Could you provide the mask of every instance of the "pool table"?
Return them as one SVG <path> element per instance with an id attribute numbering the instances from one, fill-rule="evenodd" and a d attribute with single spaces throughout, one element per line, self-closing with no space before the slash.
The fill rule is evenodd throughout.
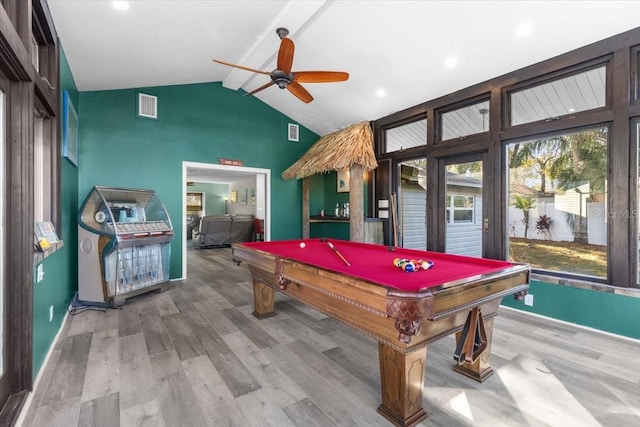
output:
<path id="1" fill-rule="evenodd" d="M 522 299 L 529 288 L 529 266 L 502 261 L 331 239 L 306 239 L 300 240 L 236 243 L 232 245 L 233 260 L 238 264 L 244 261 L 253 276 L 254 316 L 263 318 L 275 315 L 275 290 L 280 291 L 332 317 L 377 340 L 381 380 L 381 403 L 377 411 L 397 426 L 413 426 L 429 416 L 422 406 L 427 344 L 450 334 L 456 333 L 455 371 L 481 382 L 493 372 L 489 360 L 493 321 L 502 298 L 509 295 Z M 404 271 L 393 263 L 396 258 L 432 261 L 433 267 L 413 272 Z"/>

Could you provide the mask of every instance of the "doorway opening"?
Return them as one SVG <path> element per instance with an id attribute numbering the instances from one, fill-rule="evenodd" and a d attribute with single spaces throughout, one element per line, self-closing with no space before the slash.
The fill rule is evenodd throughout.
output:
<path id="1" fill-rule="evenodd" d="M 187 279 L 187 249 L 191 241 L 187 239 L 187 225 L 188 210 L 186 193 L 190 191 L 189 183 L 200 183 L 217 184 L 227 186 L 229 198 L 227 199 L 223 195 L 215 196 L 221 200 L 209 200 L 205 206 L 214 206 L 216 202 L 223 204 L 225 214 L 234 212 L 234 210 L 254 214 L 256 218 L 262 219 L 264 223 L 264 240 L 270 240 L 270 181 L 271 169 L 266 169 L 183 161 L 182 172 L 182 237 L 182 279 Z M 239 192 L 247 195 L 244 200 L 231 201 L 232 191 L 236 196 Z"/>

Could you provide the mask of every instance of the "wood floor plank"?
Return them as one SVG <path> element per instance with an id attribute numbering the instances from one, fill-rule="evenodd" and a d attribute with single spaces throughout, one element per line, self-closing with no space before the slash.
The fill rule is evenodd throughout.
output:
<path id="1" fill-rule="evenodd" d="M 205 420 L 189 380 L 182 367 L 176 351 L 173 350 L 151 356 L 151 360 L 152 370 L 156 379 L 158 399 L 165 424 L 169 426 L 200 427 L 205 425 Z"/>
<path id="2" fill-rule="evenodd" d="M 203 329 L 195 331 L 196 336 L 200 342 L 225 383 L 235 398 L 262 388 L 259 383 L 217 333 L 212 330 Z"/>
<path id="3" fill-rule="evenodd" d="M 269 358 L 250 340 L 242 332 L 236 332 L 222 337 L 229 346 L 260 384 L 262 388 L 268 390 L 281 407 L 287 406 L 307 396 L 305 392 L 284 372 L 277 366 L 270 362 Z"/>
<path id="4" fill-rule="evenodd" d="M 85 309 L 87 310 L 81 311 L 80 315 L 76 314 L 72 314 L 69 316 L 70 322 L 69 329 L 67 332 L 67 336 L 89 333 L 93 332 L 96 322 L 96 318 L 98 314 L 103 312 L 99 311 L 101 312 L 91 309 Z M 78 313 L 77 311 L 73 313 Z"/>
<path id="5" fill-rule="evenodd" d="M 258 427 L 266 426 L 296 427 L 285 413 L 280 405 L 276 400 L 273 391 L 264 389 L 259 389 L 238 398 L 238 405 L 248 422 L 247 426 Z"/>
<path id="6" fill-rule="evenodd" d="M 202 356 L 194 358 L 188 359 L 181 362 L 183 368 L 201 408 L 202 409 L 226 400 L 232 400 L 233 396 L 208 356 Z"/>
<path id="7" fill-rule="evenodd" d="M 174 349 L 174 345 L 162 319 L 162 317 L 158 314 L 146 312 L 140 315 L 143 332 L 147 348 L 149 355 L 153 355 L 158 353 L 162 353 Z"/>
<path id="8" fill-rule="evenodd" d="M 47 405 L 40 406 L 37 411 L 37 414 L 34 421 L 27 427 L 55 427 L 78 426 L 78 420 L 80 405 L 80 398 L 74 398 L 65 400 L 57 401 Z"/>
<path id="9" fill-rule="evenodd" d="M 365 416 L 354 410 L 350 397 L 345 390 L 310 367 L 306 359 L 300 357 L 290 350 L 289 346 L 278 345 L 263 350 L 270 360 L 284 372 L 286 372 L 293 381 L 306 392 L 309 398 L 314 401 L 333 422 L 340 426 L 352 426 L 365 425 L 365 423 L 372 423 L 371 425 L 384 425 L 388 423 L 382 422 L 382 418 L 370 419 L 378 414 L 373 407 L 373 414 L 367 414 L 365 421 Z"/>
<path id="10" fill-rule="evenodd" d="M 82 402 L 80 406 L 78 422 L 78 426 L 89 427 L 120 427 L 120 421 L 119 393 L 112 393 L 94 399 Z"/>
<path id="11" fill-rule="evenodd" d="M 119 327 L 118 320 L 118 313 L 119 309 L 108 309 L 104 311 L 97 313 L 94 327 L 93 332 L 104 332 L 112 330 L 118 331 Z"/>
<path id="12" fill-rule="evenodd" d="M 336 424 L 309 399 L 307 398 L 301 400 L 283 408 L 283 410 L 296 427 L 327 427 L 336 426 Z"/>
<path id="13" fill-rule="evenodd" d="M 228 317 L 224 315 L 221 310 L 214 307 L 208 302 L 198 301 L 193 303 L 193 305 L 201 316 L 208 322 L 208 328 L 213 328 L 218 334 L 223 335 L 236 332 L 238 329 Z"/>
<path id="14" fill-rule="evenodd" d="M 235 326 L 259 348 L 265 348 L 277 344 L 277 341 L 272 337 L 263 329 L 258 324 L 251 321 L 235 308 L 232 308 L 221 311 L 231 322 Z"/>
<path id="15" fill-rule="evenodd" d="M 42 403 L 46 405 L 51 403 L 74 398 L 81 398 L 88 359 L 92 338 L 92 334 L 88 332 L 80 334 L 67 336 L 58 360 L 58 364 L 53 376 L 48 386 Z"/>
<path id="16" fill-rule="evenodd" d="M 167 333 L 173 344 L 173 348 L 177 351 L 180 360 L 185 360 L 200 356 L 206 353 L 190 327 L 188 322 L 182 314 L 178 313 L 161 317 L 167 332 Z"/>
<path id="17" fill-rule="evenodd" d="M 151 400 L 131 407 L 126 409 L 121 409 L 120 416 L 120 420 L 121 426 L 150 427 L 165 427 L 166 425 L 163 418 L 160 404 L 158 400 Z"/>
<path id="18" fill-rule="evenodd" d="M 119 336 L 122 337 L 142 333 L 142 325 L 139 313 L 133 303 L 133 302 L 118 309 L 118 322 Z M 136 305 L 139 301 L 135 301 Z"/>
<path id="19" fill-rule="evenodd" d="M 119 356 L 120 352 L 119 345 L 118 328 L 102 332 L 97 332 L 93 334 L 87 364 L 86 375 L 85 375 L 81 401 L 86 401 L 109 395 L 117 392 L 120 388 L 119 381 L 120 374 L 119 367 L 120 360 Z"/>
<path id="20" fill-rule="evenodd" d="M 193 302 L 189 300 L 183 300 L 179 299 L 181 300 L 176 300 L 176 306 L 179 310 L 183 317 L 188 323 L 190 329 L 209 328 L 212 326 L 198 311 L 193 303 L 199 299 L 197 299 Z"/>
<path id="21" fill-rule="evenodd" d="M 150 358 L 146 346 L 143 333 L 120 337 L 119 350 L 120 396 L 120 402 L 121 410 L 130 408 L 157 399 L 157 385 L 151 367 Z"/>

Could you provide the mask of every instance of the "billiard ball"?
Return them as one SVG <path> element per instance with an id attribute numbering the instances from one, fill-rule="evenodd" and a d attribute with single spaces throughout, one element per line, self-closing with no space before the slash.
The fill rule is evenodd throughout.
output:
<path id="1" fill-rule="evenodd" d="M 306 244 L 303 242 L 302 242 L 299 244 L 300 248 L 305 248 Z"/>

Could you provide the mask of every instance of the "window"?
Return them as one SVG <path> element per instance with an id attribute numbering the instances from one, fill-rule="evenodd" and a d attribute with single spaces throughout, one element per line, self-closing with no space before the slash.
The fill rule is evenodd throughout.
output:
<path id="1" fill-rule="evenodd" d="M 426 159 L 421 158 L 404 161 L 398 164 L 399 181 L 398 194 L 399 223 L 402 239 L 401 243 L 403 248 L 421 249 L 426 251 L 427 245 L 426 210 L 427 206 Z"/>
<path id="2" fill-rule="evenodd" d="M 635 190 L 637 195 L 636 204 L 637 202 L 636 211 L 632 214 L 634 214 L 637 222 L 637 231 L 638 245 L 635 252 L 636 254 L 636 264 L 637 268 L 636 277 L 636 284 L 640 284 L 640 119 L 637 119 L 635 128 L 636 150 L 637 154 L 636 167 L 636 188 Z"/>
<path id="3" fill-rule="evenodd" d="M 508 175 L 508 247 L 510 260 L 529 263 L 533 268 L 607 278 L 607 221 L 610 214 L 607 209 L 607 171 L 608 129 L 603 127 L 584 131 L 528 140 L 524 142 L 511 143 L 507 147 Z"/>
<path id="4" fill-rule="evenodd" d="M 385 130 L 386 140 L 385 153 L 405 150 L 409 148 L 426 145 L 427 135 L 427 119 L 417 121 L 393 128 Z"/>
<path id="5" fill-rule="evenodd" d="M 56 155 L 54 139 L 52 135 L 52 124 L 46 112 L 45 113 L 38 100 L 36 100 L 36 107 L 34 111 L 34 185 L 34 189 L 33 193 L 34 201 L 34 222 L 47 221 L 52 221 L 60 233 L 59 224 L 55 223 L 55 201 L 51 196 L 56 193 L 55 188 L 57 180 L 53 172 L 52 162 Z"/>
<path id="6" fill-rule="evenodd" d="M 5 364 L 4 357 L 5 351 L 4 347 L 5 339 L 4 335 L 6 330 L 4 321 L 5 317 L 5 273 L 4 263 L 5 261 L 5 233 L 6 228 L 5 221 L 5 164 L 5 142 L 6 128 L 5 119 L 6 115 L 5 106 L 5 93 L 0 89 L 0 147 L 3 147 L 0 150 L 0 271 L 3 272 L 0 276 L 0 377 L 5 373 Z"/>
<path id="7" fill-rule="evenodd" d="M 601 66 L 597 68 L 510 94 L 511 118 L 511 125 L 516 125 L 554 118 L 601 107 L 606 106 L 606 66 Z"/>
<path id="8" fill-rule="evenodd" d="M 489 129 L 489 101 L 485 101 L 441 114 L 441 136 L 440 140 L 445 140 L 462 137 L 473 134 L 484 132 Z"/>
<path id="9" fill-rule="evenodd" d="M 459 195 L 446 195 L 446 220 L 448 224 L 474 224 L 474 203 L 475 197 L 473 196 Z"/>

